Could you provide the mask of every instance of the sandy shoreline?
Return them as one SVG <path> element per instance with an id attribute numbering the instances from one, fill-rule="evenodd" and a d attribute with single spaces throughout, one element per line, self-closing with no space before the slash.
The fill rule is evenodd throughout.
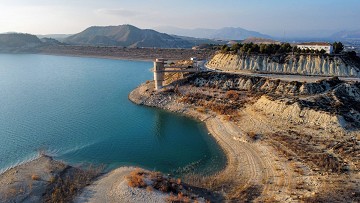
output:
<path id="1" fill-rule="evenodd" d="M 359 179 L 359 174 L 354 166 L 354 172 L 347 174 L 330 173 L 321 169 L 321 172 L 294 153 L 291 148 L 271 138 L 278 133 L 288 133 L 289 129 L 308 134 L 323 135 L 330 133 L 320 128 L 308 128 L 304 125 L 294 124 L 285 120 L 277 120 L 272 117 L 260 111 L 259 106 L 262 102 L 255 104 L 250 102 L 239 110 L 241 122 L 231 122 L 226 115 L 220 115 L 211 111 L 205 111 L 198 106 L 179 102 L 184 96 L 178 97 L 175 91 L 186 91 L 201 95 L 201 91 L 210 91 L 205 88 L 184 84 L 175 87 L 171 85 L 158 92 L 154 91 L 154 84 L 150 82 L 139 86 L 129 94 L 129 99 L 136 104 L 154 107 L 185 115 L 205 122 L 208 132 L 213 136 L 224 151 L 227 157 L 227 164 L 224 170 L 220 171 L 218 175 L 213 176 L 208 180 L 204 182 L 206 188 L 222 193 L 226 200 L 233 201 L 278 202 L 294 202 L 327 200 L 342 201 L 357 198 Z M 254 140 L 250 135 L 255 132 L 267 136 L 263 139 Z M 345 190 L 340 190 L 342 194 L 349 194 L 340 196 L 336 196 L 338 185 L 344 185 Z M 257 101 L 266 101 L 266 97 L 262 97 Z M 269 108 L 268 105 L 262 108 Z"/>
<path id="2" fill-rule="evenodd" d="M 234 195 L 245 190 L 249 186 L 257 185 L 262 188 L 264 184 L 262 184 L 263 180 L 274 174 L 270 161 L 265 162 L 261 156 L 265 155 L 266 151 L 262 148 L 259 148 L 265 151 L 258 151 L 256 144 L 248 142 L 248 138 L 244 132 L 232 123 L 224 120 L 218 116 L 200 113 L 191 108 L 187 108 L 181 105 L 172 103 L 164 106 L 158 105 L 149 105 L 147 102 L 148 99 L 144 91 L 147 86 L 143 84 L 129 94 L 129 99 L 133 102 L 139 105 L 144 105 L 153 106 L 177 113 L 179 113 L 203 121 L 205 124 L 209 133 L 213 136 L 224 151 L 227 158 L 227 163 L 225 168 L 215 177 L 213 181 L 218 181 L 220 185 L 225 185 L 222 187 L 232 187 L 228 190 Z M 282 201 L 291 201 L 289 196 L 285 194 L 282 199 Z M 236 199 L 236 197 L 228 196 L 228 199 Z"/>

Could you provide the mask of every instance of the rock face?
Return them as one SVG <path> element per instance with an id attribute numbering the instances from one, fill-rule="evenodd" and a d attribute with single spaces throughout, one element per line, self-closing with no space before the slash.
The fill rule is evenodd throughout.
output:
<path id="1" fill-rule="evenodd" d="M 248 76 L 237 74 L 208 72 L 210 73 L 199 73 L 191 76 L 185 80 L 185 84 L 190 84 L 199 87 L 204 87 L 215 88 L 225 90 L 231 90 L 246 91 L 258 94 L 265 95 L 254 104 L 255 108 L 264 112 L 267 114 L 299 124 L 307 124 L 313 126 L 319 126 L 328 129 L 338 129 L 342 128 L 349 129 L 353 128 L 357 129 L 360 128 L 360 105 L 358 105 L 360 101 L 360 83 L 356 82 L 345 82 L 335 78 L 311 83 L 302 82 L 274 80 L 267 78 Z"/>
<path id="2" fill-rule="evenodd" d="M 211 68 L 234 71 L 238 70 L 242 70 L 254 72 L 275 73 L 292 74 L 311 75 L 332 76 L 355 77 L 360 77 L 360 67 L 351 59 L 345 56 L 330 56 L 308 55 L 287 55 L 279 56 L 257 55 L 242 55 L 218 53 L 208 62 L 207 66 Z"/>
<path id="3" fill-rule="evenodd" d="M 342 116 L 323 111 L 319 111 L 309 108 L 304 108 L 297 102 L 290 104 L 288 102 L 286 99 L 276 100 L 272 100 L 265 96 L 262 96 L 252 107 L 264 113 L 270 117 L 274 119 L 280 119 L 288 122 L 295 123 L 299 125 L 310 126 L 318 126 L 325 129 L 332 131 L 333 132 L 338 130 L 336 129 L 347 128 L 346 122 Z"/>
<path id="4" fill-rule="evenodd" d="M 239 90 L 260 92 L 269 93 L 280 95 L 312 95 L 322 93 L 329 90 L 340 83 L 342 82 L 338 80 L 324 80 L 314 83 L 310 83 L 291 81 L 293 82 L 286 81 L 269 79 L 261 77 L 248 76 L 235 74 L 225 73 L 208 73 L 199 73 L 188 78 L 188 82 L 193 85 L 201 87 L 205 87 L 218 88 L 226 90 Z"/>

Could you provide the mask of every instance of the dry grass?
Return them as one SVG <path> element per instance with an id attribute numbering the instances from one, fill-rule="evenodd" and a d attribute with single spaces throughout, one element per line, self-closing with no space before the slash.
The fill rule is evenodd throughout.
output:
<path id="1" fill-rule="evenodd" d="M 91 183 L 103 170 L 105 166 L 94 166 L 90 165 L 85 169 L 70 168 L 66 169 L 62 175 L 56 177 L 52 177 L 49 183 L 50 183 L 44 196 L 44 202 L 71 202 L 72 200 L 77 194 L 80 190 Z"/>
<path id="2" fill-rule="evenodd" d="M 304 162 L 308 164 L 311 168 L 311 169 L 315 171 L 319 169 L 324 172 L 341 173 L 346 172 L 347 164 L 342 157 L 331 153 L 327 150 L 318 147 L 316 143 L 320 142 L 310 135 L 300 134 L 294 131 L 288 131 L 287 133 L 283 133 L 279 132 L 278 133 L 267 136 L 269 140 L 277 150 L 281 152 L 290 159 L 300 158 Z M 322 144 L 324 142 L 321 140 Z"/>
<path id="3" fill-rule="evenodd" d="M 147 185 L 144 180 L 144 172 L 142 170 L 138 169 L 132 171 L 128 177 L 127 175 L 128 185 L 131 187 L 145 188 Z"/>
<path id="4" fill-rule="evenodd" d="M 178 195 L 174 195 L 172 194 L 168 197 L 166 199 L 167 202 L 176 203 L 187 203 L 191 202 L 190 198 L 187 196 L 185 196 L 180 192 L 179 191 Z"/>
<path id="5" fill-rule="evenodd" d="M 193 194 L 186 184 L 183 184 L 181 179 L 179 178 L 176 179 L 165 176 L 158 172 L 150 172 L 139 169 L 136 169 L 130 173 L 127 177 L 128 185 L 131 187 L 142 188 L 146 188 L 147 191 L 151 191 L 156 190 L 166 193 L 170 193 L 171 194 L 167 201 L 170 202 L 192 202 L 197 199 L 197 196 Z M 147 185 L 146 182 L 151 182 L 151 185 Z"/>

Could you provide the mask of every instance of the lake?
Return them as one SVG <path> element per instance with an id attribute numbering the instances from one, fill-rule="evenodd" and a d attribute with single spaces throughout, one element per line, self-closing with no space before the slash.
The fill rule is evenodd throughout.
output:
<path id="1" fill-rule="evenodd" d="M 141 83 L 152 79 L 152 74 L 149 70 L 152 66 L 151 62 L 129 61 L 91 58 L 22 54 L 0 54 L 0 172 L 25 161 L 35 158 L 39 151 L 43 151 L 57 159 L 76 165 L 83 163 L 105 164 L 109 170 L 121 166 L 134 165 L 153 170 L 159 170 L 166 173 L 177 173 L 181 174 L 184 169 L 195 169 L 194 173 L 207 173 L 217 171 L 224 167 L 226 160 L 225 155 L 212 137 L 208 135 L 203 123 L 183 116 L 158 109 L 135 105 L 128 100 L 128 94 Z"/>

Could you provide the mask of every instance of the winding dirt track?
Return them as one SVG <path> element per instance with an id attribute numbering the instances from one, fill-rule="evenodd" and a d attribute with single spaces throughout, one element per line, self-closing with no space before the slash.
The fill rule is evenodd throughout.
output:
<path id="1" fill-rule="evenodd" d="M 277 159 L 268 148 L 255 143 L 247 142 L 245 141 L 246 137 L 242 130 L 235 125 L 229 122 L 225 123 L 218 118 L 210 118 L 206 123 L 209 130 L 212 134 L 219 142 L 228 155 L 229 162 L 228 166 L 219 178 L 226 180 L 232 180 L 236 186 L 229 196 L 230 199 L 235 199 L 241 196 L 245 191 L 254 193 L 254 196 L 249 198 L 254 199 L 261 195 L 264 200 L 293 201 L 290 197 L 290 188 L 293 183 L 292 180 L 293 173 L 287 165 L 279 161 L 276 161 Z M 247 191 L 250 189 L 256 191 Z"/>

